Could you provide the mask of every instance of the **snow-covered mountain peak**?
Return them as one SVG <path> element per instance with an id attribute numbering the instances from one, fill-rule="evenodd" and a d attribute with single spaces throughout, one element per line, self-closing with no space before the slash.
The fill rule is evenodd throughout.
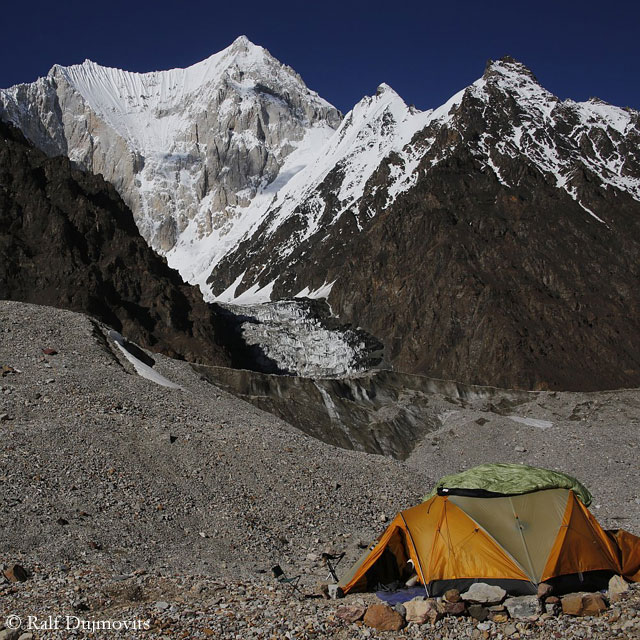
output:
<path id="1" fill-rule="evenodd" d="M 386 83 L 382 83 L 377 87 L 376 94 L 378 96 L 385 94 L 390 93 L 397 96 L 398 95 L 392 87 Z"/>
<path id="2" fill-rule="evenodd" d="M 358 131 L 358 136 L 362 136 L 364 131 L 375 131 L 384 137 L 388 137 L 397 126 L 415 112 L 409 108 L 403 99 L 387 84 L 381 84 L 374 95 L 362 98 L 345 117 L 336 135 L 341 141 L 351 132 Z"/>
<path id="3" fill-rule="evenodd" d="M 465 145 L 495 173 L 499 181 L 506 186 L 514 186 L 514 177 L 509 176 L 514 160 L 524 158 L 546 176 L 551 184 L 565 191 L 599 222 L 604 222 L 585 203 L 583 174 L 585 170 L 591 172 L 602 186 L 614 187 L 640 200 L 640 182 L 638 178 L 640 161 L 634 142 L 640 134 L 639 120 L 632 111 L 617 108 L 597 99 L 585 102 L 563 101 L 543 87 L 526 66 L 510 57 L 489 62 L 483 76 L 464 91 L 462 107 L 454 117 L 453 125 L 462 135 Z"/>
<path id="4" fill-rule="evenodd" d="M 508 56 L 496 61 L 489 61 L 484 74 L 472 87 L 476 87 L 476 91 L 497 90 L 503 93 L 507 93 L 518 101 L 553 103 L 559 102 L 558 98 L 542 87 L 532 72 L 523 64 Z"/>
<path id="5" fill-rule="evenodd" d="M 302 79 L 294 70 L 278 61 L 265 49 L 252 43 L 246 36 L 240 36 L 227 48 L 189 67 L 143 73 L 131 72 L 104 66 L 87 59 L 81 64 L 64 67 L 55 65 L 49 76 L 62 79 L 77 91 L 95 112 L 139 152 L 165 150 L 178 132 L 190 126 L 189 114 L 209 108 L 220 87 L 235 94 L 234 103 L 239 103 L 246 97 L 251 101 L 242 107 L 265 98 L 286 101 L 291 100 L 293 95 L 308 102 L 314 111 L 335 110 L 331 105 L 306 87 Z"/>
<path id="6" fill-rule="evenodd" d="M 278 183 L 283 184 L 308 163 L 314 151 L 328 139 L 341 122 L 341 113 L 311 90 L 294 70 L 278 61 L 268 51 L 241 35 L 230 46 L 189 67 L 139 73 L 104 66 L 90 60 L 71 66 L 54 65 L 48 76 L 31 84 L 0 90 L 0 115 L 23 129 L 29 138 L 51 155 L 65 154 L 79 164 L 110 179 L 133 210 L 140 230 L 154 249 L 168 253 L 188 226 L 190 241 L 196 242 L 214 232 L 217 241 L 225 237 L 238 218 L 243 216 L 253 199 L 277 178 L 291 155 L 292 161 Z"/>
<path id="7" fill-rule="evenodd" d="M 375 92 L 359 101 L 345 117 L 306 86 L 298 74 L 242 35 L 227 48 L 188 68 L 138 74 L 105 67 L 89 60 L 70 67 L 54 66 L 48 78 L 0 92 L 0 115 L 21 127 L 33 141 L 53 155 L 64 153 L 78 163 L 111 179 L 133 210 L 142 235 L 190 282 L 200 284 L 208 297 L 252 290 L 264 297 L 285 289 L 280 266 L 302 260 L 330 237 L 362 231 L 373 218 L 405 200 L 403 194 L 418 188 L 438 165 L 448 168 L 448 159 L 473 159 L 474 169 L 485 175 L 492 171 L 503 188 L 516 189 L 531 175 L 542 176 L 550 188 L 563 190 L 601 223 L 594 188 L 614 188 L 640 200 L 640 114 L 615 107 L 594 98 L 586 102 L 562 101 L 541 86 L 527 66 L 509 57 L 489 62 L 483 76 L 436 109 L 422 112 L 407 104 L 387 83 L 380 84 Z M 307 289 L 328 291 L 335 278 L 314 277 L 289 293 Z"/>
<path id="8" fill-rule="evenodd" d="M 503 76 L 503 77 L 524 76 L 539 84 L 534 74 L 526 65 L 510 56 L 504 56 L 498 60 L 488 60 L 483 77 L 486 79 Z"/>
<path id="9" fill-rule="evenodd" d="M 262 214 L 264 232 L 268 238 L 288 223 L 295 229 L 279 249 L 281 256 L 289 255 L 301 243 L 308 239 L 322 226 L 331 226 L 348 213 L 353 214 L 357 227 L 361 226 L 357 210 L 369 179 L 380 164 L 391 152 L 399 152 L 430 119 L 432 111 L 421 112 L 413 107 L 408 107 L 402 98 L 387 84 L 382 84 L 374 95 L 362 98 L 344 118 L 339 127 L 323 146 L 317 149 L 313 161 L 281 188 Z M 331 183 L 331 206 L 327 205 L 326 183 Z M 230 287 L 235 290 L 244 275 Z M 246 237 L 257 229 L 256 225 L 247 231 Z M 210 266 L 224 258 L 221 254 Z"/>
<path id="10" fill-rule="evenodd" d="M 232 43 L 229 48 L 235 48 L 239 49 L 243 48 L 245 49 L 254 48 L 258 48 L 263 49 L 255 44 L 245 35 L 240 35 Z"/>

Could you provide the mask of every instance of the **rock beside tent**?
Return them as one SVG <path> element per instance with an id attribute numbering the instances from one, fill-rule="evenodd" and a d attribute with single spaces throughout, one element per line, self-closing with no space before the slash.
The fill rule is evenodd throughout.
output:
<path id="1" fill-rule="evenodd" d="M 439 638 L 456 637 L 455 633 L 467 633 L 458 637 L 486 638 L 499 637 L 560 637 L 564 638 L 583 637 L 585 627 L 591 628 L 588 635 L 604 624 L 607 628 L 607 637 L 640 637 L 640 613 L 637 608 L 640 597 L 640 584 L 629 584 L 621 577 L 613 576 L 607 592 L 587 592 L 564 594 L 558 598 L 548 584 L 542 583 L 537 595 L 508 597 L 505 591 L 497 587 L 481 583 L 474 584 L 470 590 L 461 594 L 453 588 L 440 598 L 417 597 L 395 606 L 377 602 L 367 607 L 360 603 L 339 606 L 335 615 L 346 623 L 354 623 L 363 628 L 370 627 L 378 631 L 403 631 L 411 636 L 416 628 L 440 629 Z M 638 636 L 625 634 L 638 632 Z"/>

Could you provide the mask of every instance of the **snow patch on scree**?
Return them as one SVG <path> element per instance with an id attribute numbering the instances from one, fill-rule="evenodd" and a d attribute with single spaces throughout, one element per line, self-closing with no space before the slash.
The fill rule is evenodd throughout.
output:
<path id="1" fill-rule="evenodd" d="M 553 423 L 549 421 L 510 415 L 506 417 L 513 421 L 530 426 L 544 430 L 552 427 Z"/>
<path id="2" fill-rule="evenodd" d="M 137 358 L 126 349 L 123 336 L 115 330 L 110 330 L 109 335 L 113 340 L 117 346 L 130 363 L 132 363 L 138 375 L 155 383 L 161 386 L 176 389 L 181 389 L 181 387 L 171 381 Z"/>

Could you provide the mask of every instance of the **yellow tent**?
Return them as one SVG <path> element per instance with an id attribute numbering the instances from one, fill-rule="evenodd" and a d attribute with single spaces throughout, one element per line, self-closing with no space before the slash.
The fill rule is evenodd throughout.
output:
<path id="1" fill-rule="evenodd" d="M 343 592 L 374 589 L 378 584 L 386 584 L 401 577 L 410 559 L 419 579 L 431 597 L 440 595 L 450 588 L 465 589 L 474 582 L 497 584 L 513 594 L 536 593 L 538 583 L 548 581 L 586 588 L 591 580 L 621 573 L 631 580 L 640 580 L 640 539 L 626 532 L 607 534 L 572 489 L 552 488 L 516 495 L 491 496 L 457 495 L 453 492 L 433 496 L 422 503 L 399 513 L 377 542 L 340 582 Z"/>

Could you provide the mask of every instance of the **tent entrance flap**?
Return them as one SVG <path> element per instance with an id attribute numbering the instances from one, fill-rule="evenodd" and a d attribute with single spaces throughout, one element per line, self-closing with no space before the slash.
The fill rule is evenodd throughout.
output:
<path id="1" fill-rule="evenodd" d="M 373 590 L 385 585 L 397 584 L 407 579 L 414 570 L 411 564 L 407 564 L 409 559 L 415 560 L 412 556 L 407 538 L 407 533 L 403 525 L 402 519 L 399 515 L 380 538 L 371 551 L 366 554 L 364 558 L 355 565 L 349 573 L 343 577 L 339 584 L 345 592 L 352 590 Z"/>
<path id="2" fill-rule="evenodd" d="M 406 532 L 401 528 L 397 528 L 393 533 L 383 551 L 366 573 L 367 589 L 376 589 L 391 585 L 397 586 L 399 582 L 408 579 L 408 574 L 407 563 L 409 555 L 406 536 Z"/>

